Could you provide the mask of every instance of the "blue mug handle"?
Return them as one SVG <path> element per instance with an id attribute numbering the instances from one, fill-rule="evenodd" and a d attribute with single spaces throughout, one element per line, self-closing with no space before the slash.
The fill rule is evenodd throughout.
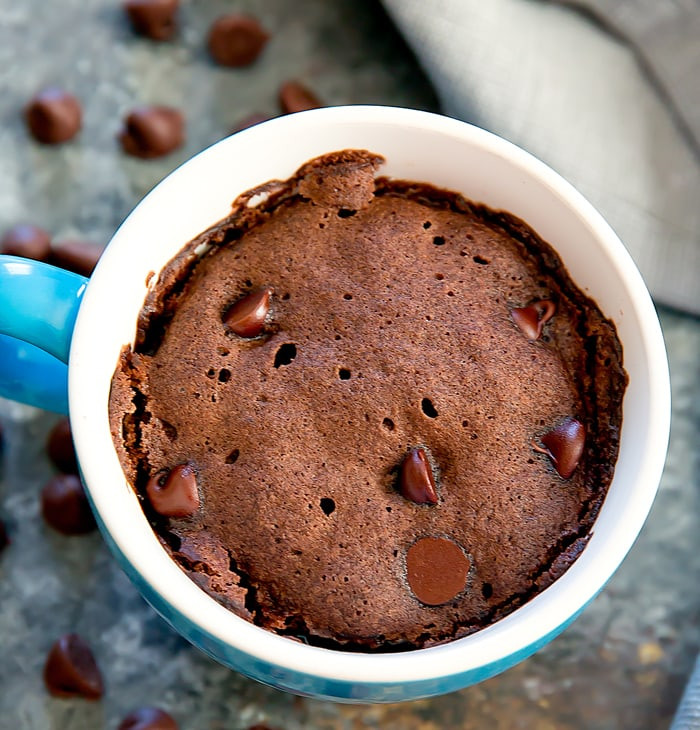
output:
<path id="1" fill-rule="evenodd" d="M 0 255 L 0 396 L 44 409 L 64 414 L 68 414 L 67 365 L 72 334 L 79 307 L 88 281 L 85 277 L 39 262 L 14 256 Z"/>

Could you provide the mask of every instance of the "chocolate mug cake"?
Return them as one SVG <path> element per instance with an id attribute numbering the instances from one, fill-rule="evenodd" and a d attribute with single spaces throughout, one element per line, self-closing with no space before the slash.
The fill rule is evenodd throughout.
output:
<path id="1" fill-rule="evenodd" d="M 122 466 L 165 550 L 201 588 L 235 613 L 269 630 L 319 646 L 362 651 L 394 651 L 435 645 L 480 630 L 522 605 L 564 573 L 583 550 L 611 480 L 617 455 L 626 377 L 615 327 L 571 280 L 555 251 L 521 220 L 424 183 L 375 177 L 383 158 L 365 151 L 343 150 L 309 161 L 287 181 L 272 181 L 237 198 L 230 215 L 190 242 L 163 270 L 142 308 L 134 343 L 124 348 L 112 381 L 109 421 Z"/>

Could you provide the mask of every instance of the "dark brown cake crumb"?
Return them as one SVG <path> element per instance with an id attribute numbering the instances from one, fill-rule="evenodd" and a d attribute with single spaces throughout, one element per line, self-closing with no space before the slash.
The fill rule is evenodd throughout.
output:
<path id="1" fill-rule="evenodd" d="M 374 178 L 382 158 L 367 152 L 346 149 L 309 162 L 287 183 L 274 182 L 240 196 L 231 216 L 196 238 L 162 271 L 142 310 L 134 347 L 125 347 L 113 379 L 110 406 L 112 433 L 122 464 L 165 548 L 193 581 L 231 610 L 262 627 L 315 645 L 368 651 L 397 651 L 436 644 L 469 634 L 507 615 L 561 575 L 583 550 L 612 476 L 618 448 L 622 396 L 626 382 L 615 328 L 571 281 L 555 251 L 518 218 L 421 183 Z M 166 519 L 147 500 L 148 481 L 175 464 L 195 463 L 201 502 L 197 511 Z M 231 306 L 268 287 L 274 292 L 265 307 L 240 334 L 225 325 Z M 584 430 L 563 445 L 546 434 L 574 421 Z M 401 475 L 408 454 L 425 454 L 415 473 Z M 534 310 L 523 331 L 511 313 L 534 305 Z M 262 191 L 267 199 L 252 209 L 246 202 Z"/>

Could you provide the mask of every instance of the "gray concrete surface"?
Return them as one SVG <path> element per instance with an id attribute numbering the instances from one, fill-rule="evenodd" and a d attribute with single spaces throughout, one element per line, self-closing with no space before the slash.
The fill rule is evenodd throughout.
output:
<path id="1" fill-rule="evenodd" d="M 110 557 L 98 534 L 67 539 L 46 528 L 39 515 L 38 492 L 53 472 L 42 447 L 55 416 L 4 401 L 0 405 L 6 441 L 0 463 L 0 515 L 8 522 L 13 543 L 0 557 L 0 730 L 90 730 L 115 728 L 131 707 L 153 703 L 168 708 L 186 730 L 239 730 L 261 721 L 281 730 L 379 728 L 390 730 L 513 729 L 574 730 L 660 730 L 668 725 L 700 645 L 700 320 L 663 310 L 662 322 L 671 361 L 674 400 L 672 442 L 659 496 L 639 541 L 611 583 L 573 626 L 537 655 L 497 678 L 446 697 L 400 705 L 350 707 L 292 697 L 257 684 L 218 665 L 174 634 L 144 602 Z M 435 109 L 435 98 L 404 45 L 371 0 L 297 0 L 182 2 L 182 33 L 174 43 L 159 45 L 133 37 L 122 17 L 117 0 L 0 0 L 0 231 L 23 219 L 46 226 L 58 238 L 80 237 L 102 245 L 139 198 L 180 162 L 229 132 L 238 120 L 253 112 L 277 113 L 276 91 L 280 82 L 293 76 L 309 84 L 329 104 L 367 102 Z M 46 651 L 56 636 L 74 629 L 90 639 L 105 676 L 106 694 L 101 702 L 53 699 L 43 690 L 41 671 Z M 162 160 L 144 162 L 124 157 L 114 139 L 123 113 L 138 103 L 179 105 L 187 115 L 189 134 L 185 148 Z M 207 26 L 216 15 L 233 7 L 256 13 L 274 34 L 268 49 L 255 66 L 238 72 L 212 66 L 202 47 Z M 42 148 L 27 137 L 19 111 L 34 91 L 51 81 L 78 93 L 85 105 L 85 126 L 78 140 L 59 148 Z"/>

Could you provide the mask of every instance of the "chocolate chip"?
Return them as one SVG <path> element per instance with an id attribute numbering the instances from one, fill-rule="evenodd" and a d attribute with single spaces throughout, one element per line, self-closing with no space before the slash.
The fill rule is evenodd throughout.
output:
<path id="1" fill-rule="evenodd" d="M 176 21 L 176 16 L 180 0 L 126 0 L 123 5 L 133 29 L 138 34 L 154 40 L 161 41 L 170 39 L 174 34 L 177 28 Z"/>
<path id="2" fill-rule="evenodd" d="M 192 464 L 187 463 L 176 466 L 169 471 L 160 472 L 149 479 L 146 489 L 148 497 L 155 511 L 164 516 L 179 518 L 191 516 L 199 509 L 199 497 L 196 474 Z"/>
<path id="3" fill-rule="evenodd" d="M 269 120 L 272 117 L 259 113 L 254 113 L 240 120 L 233 129 L 232 132 L 238 132 Z"/>
<path id="4" fill-rule="evenodd" d="M 79 477 L 73 474 L 63 474 L 52 478 L 43 488 L 41 494 L 41 505 L 42 515 L 47 524 L 62 533 L 68 535 L 76 535 L 85 534 L 92 531 L 97 527 L 90 505 Z"/>
<path id="5" fill-rule="evenodd" d="M 510 313 L 512 318 L 515 323 L 530 340 L 537 340 L 540 336 L 544 325 L 554 316 L 556 309 L 555 304 L 548 300 L 538 300 L 525 307 L 512 309 Z"/>
<path id="6" fill-rule="evenodd" d="M 411 589 L 418 600 L 427 605 L 434 606 L 448 602 L 464 590 L 471 564 L 469 559 L 458 545 L 450 539 L 439 537 L 426 537 L 418 539 L 408 550 L 406 556 L 407 578 Z"/>
<path id="7" fill-rule="evenodd" d="M 89 699 L 97 699 L 103 695 L 103 683 L 101 674 L 89 645 L 79 635 L 73 633 L 62 636 L 58 639 L 49 652 L 44 669 L 44 681 L 48 690 L 52 695 L 61 697 L 80 696 Z"/>
<path id="8" fill-rule="evenodd" d="M 142 707 L 131 712 L 124 718 L 118 727 L 118 730 L 178 730 L 178 725 L 174 719 L 170 714 L 159 708 L 151 707 Z"/>
<path id="9" fill-rule="evenodd" d="M 30 224 L 18 224 L 6 231 L 0 243 L 0 253 L 28 258 L 40 261 L 46 261 L 50 252 L 50 236 L 48 232 L 37 226 Z"/>
<path id="10" fill-rule="evenodd" d="M 182 145 L 184 141 L 184 118 L 179 110 L 163 106 L 140 107 L 129 113 L 125 121 L 125 125 L 119 136 L 124 151 L 128 154 L 145 159 L 155 158 L 168 154 Z"/>
<path id="11" fill-rule="evenodd" d="M 585 428 L 582 423 L 569 416 L 553 429 L 539 438 L 544 445 L 544 449 L 533 443 L 533 447 L 537 452 L 546 454 L 552 461 L 557 471 L 563 479 L 567 479 L 572 475 L 577 466 L 582 455 L 585 441 Z"/>
<path id="12" fill-rule="evenodd" d="M 101 255 L 103 250 L 100 246 L 87 242 L 75 240 L 70 240 L 54 244 L 49 256 L 49 263 L 59 267 L 86 277 L 91 275 Z"/>
<path id="13" fill-rule="evenodd" d="M 424 449 L 420 447 L 410 450 L 401 464 L 399 478 L 399 489 L 403 497 L 418 504 L 438 504 L 438 499 L 432 469 Z"/>
<path id="14" fill-rule="evenodd" d="M 297 81 L 291 80 L 286 82 L 280 87 L 279 94 L 279 100 L 282 111 L 286 114 L 318 108 L 323 106 L 323 104 L 312 91 Z"/>
<path id="15" fill-rule="evenodd" d="M 25 109 L 25 119 L 30 132 L 37 141 L 46 144 L 56 144 L 68 141 L 78 133 L 82 124 L 82 109 L 79 101 L 75 96 L 56 87 L 49 87 L 38 93 L 30 102 Z"/>
<path id="16" fill-rule="evenodd" d="M 232 13 L 218 18 L 211 26 L 208 39 L 209 51 L 216 62 L 221 65 L 231 67 L 241 67 L 249 65 L 258 57 L 269 39 L 269 35 L 254 17 Z"/>
<path id="17" fill-rule="evenodd" d="M 70 425 L 68 418 L 63 418 L 57 422 L 49 434 L 46 447 L 48 456 L 55 466 L 61 471 L 65 473 L 77 474 L 77 460 L 73 443 Z"/>
<path id="18" fill-rule="evenodd" d="M 228 308 L 223 317 L 223 324 L 238 336 L 246 338 L 252 338 L 260 335 L 263 330 L 270 307 L 270 299 L 275 290 L 268 285 L 255 290 L 237 301 Z"/>

